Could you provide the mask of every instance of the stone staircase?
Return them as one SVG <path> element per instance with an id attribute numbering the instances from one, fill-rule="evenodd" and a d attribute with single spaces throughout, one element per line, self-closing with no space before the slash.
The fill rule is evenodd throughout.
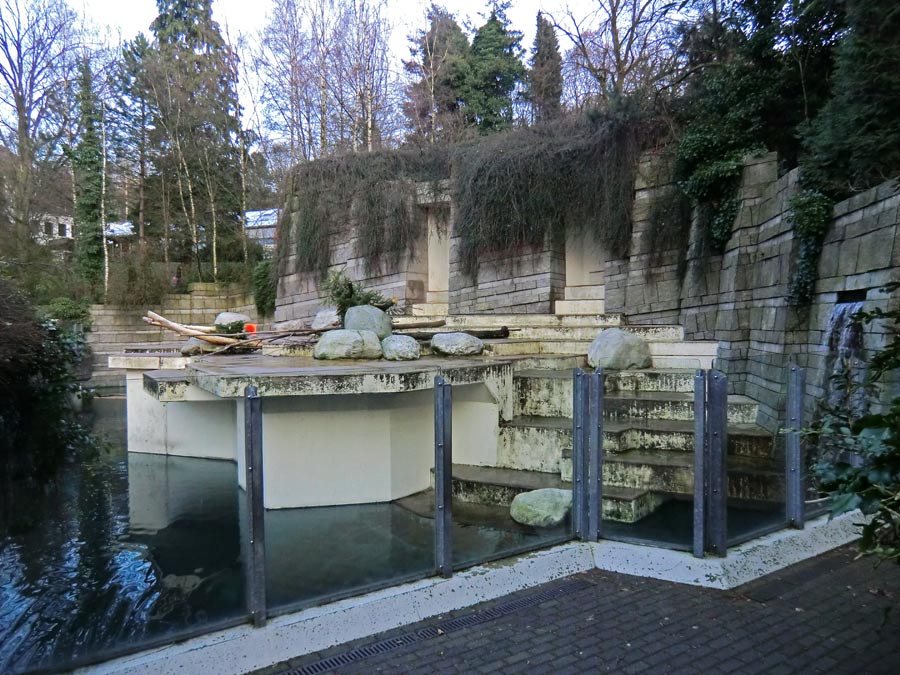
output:
<path id="1" fill-rule="evenodd" d="M 139 311 L 128 312 L 115 308 L 107 308 L 101 305 L 91 308 L 92 324 L 91 329 L 84 335 L 91 350 L 92 366 L 92 377 L 86 384 L 94 389 L 97 396 L 120 396 L 125 394 L 125 370 L 109 369 L 108 362 L 109 356 L 120 354 L 126 350 L 170 349 L 180 348 L 182 341 L 173 341 L 170 333 L 142 322 Z"/>
<path id="2" fill-rule="evenodd" d="M 487 354 L 519 358 L 514 365 L 514 419 L 500 424 L 497 467 L 455 465 L 453 469 L 453 495 L 462 502 L 489 505 L 508 505 L 517 493 L 542 487 L 570 487 L 572 475 L 572 368 L 586 366 L 587 347 L 601 329 L 614 326 L 636 333 L 648 341 L 653 359 L 652 369 L 606 373 L 604 404 L 604 518 L 627 523 L 637 522 L 671 499 L 693 495 L 693 391 L 695 370 L 713 368 L 717 342 L 685 340 L 681 325 L 627 325 L 622 315 L 597 313 L 603 299 L 574 296 L 557 302 L 557 315 L 517 315 L 413 316 L 411 320 L 432 321 L 441 317 L 447 323 L 437 330 L 446 331 L 510 327 L 510 338 L 484 341 Z M 727 460 L 729 497 L 758 502 L 781 500 L 783 480 L 772 434 L 757 424 L 757 404 L 747 397 L 731 395 L 728 400 L 729 443 Z"/>
<path id="3" fill-rule="evenodd" d="M 676 325 L 628 325 L 621 314 L 586 313 L 542 315 L 532 314 L 483 314 L 442 316 L 436 315 L 415 315 L 404 318 L 404 322 L 412 326 L 411 330 L 416 330 L 415 324 L 444 320 L 446 325 L 432 330 L 445 332 L 510 328 L 509 338 L 484 340 L 485 353 L 498 356 L 553 355 L 583 356 L 600 330 L 610 327 L 618 327 L 641 336 L 648 341 L 655 368 L 711 368 L 716 355 L 718 343 L 714 341 L 685 341 L 683 327 Z"/>

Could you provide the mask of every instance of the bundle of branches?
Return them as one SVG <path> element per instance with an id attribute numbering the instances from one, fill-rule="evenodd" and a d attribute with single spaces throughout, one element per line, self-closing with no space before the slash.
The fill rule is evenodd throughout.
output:
<path id="1" fill-rule="evenodd" d="M 284 212 L 287 218 L 280 225 L 278 257 L 282 274 L 287 256 L 286 243 L 292 239 L 297 268 L 302 271 L 317 271 L 323 279 L 330 265 L 332 240 L 352 226 L 357 228 L 356 255 L 364 259 L 370 271 L 385 265 L 395 268 L 404 254 L 414 252 L 414 245 L 424 226 L 421 210 L 416 208 L 417 184 L 430 181 L 435 182 L 449 177 L 449 154 L 446 148 L 431 145 L 329 157 L 300 164 L 293 169 Z"/>
<path id="2" fill-rule="evenodd" d="M 568 118 L 463 144 L 454 153 L 453 191 L 456 206 L 454 228 L 461 238 L 461 255 L 464 268 L 472 277 L 477 270 L 479 255 L 486 251 L 505 251 L 524 245 L 542 245 L 547 235 L 562 238 L 567 228 L 589 228 L 615 257 L 626 251 L 631 235 L 634 182 L 639 155 L 656 137 L 656 124 L 638 112 L 622 107 L 618 110 Z"/>

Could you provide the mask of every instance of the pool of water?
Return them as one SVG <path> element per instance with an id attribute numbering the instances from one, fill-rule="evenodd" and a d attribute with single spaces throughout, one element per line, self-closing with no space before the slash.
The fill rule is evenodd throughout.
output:
<path id="1" fill-rule="evenodd" d="M 113 415 L 113 446 L 96 462 L 65 467 L 56 485 L 42 494 L 17 494 L 14 503 L 21 508 L 12 535 L 0 540 L 0 673 L 17 673 L 42 668 L 60 667 L 246 620 L 243 551 L 247 547 L 245 493 L 238 488 L 234 462 L 127 453 Z M 266 585 L 269 608 L 275 613 L 411 578 L 433 574 L 434 521 L 429 510 L 432 496 L 429 492 L 395 503 L 280 510 L 266 512 Z M 565 537 L 568 527 L 539 531 L 513 524 L 503 510 L 455 503 L 460 516 L 453 529 L 454 563 L 460 567 Z"/>

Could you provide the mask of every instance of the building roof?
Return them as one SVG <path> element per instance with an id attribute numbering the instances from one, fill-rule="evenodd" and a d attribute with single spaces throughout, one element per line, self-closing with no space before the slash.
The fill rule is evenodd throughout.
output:
<path id="1" fill-rule="evenodd" d="M 249 229 L 272 227 L 277 225 L 280 210 L 276 208 L 261 210 L 254 210 L 245 212 L 245 227 Z"/>

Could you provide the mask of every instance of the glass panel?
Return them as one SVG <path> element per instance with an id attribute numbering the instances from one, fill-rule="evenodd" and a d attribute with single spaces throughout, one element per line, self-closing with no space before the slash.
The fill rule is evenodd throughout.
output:
<path id="1" fill-rule="evenodd" d="M 693 529 L 694 447 L 694 386 L 696 369 L 646 370 L 610 371 L 605 373 L 604 421 L 604 484 L 602 536 L 609 539 L 647 543 L 663 547 L 688 550 L 692 547 Z"/>
<path id="2" fill-rule="evenodd" d="M 240 558 L 236 469 L 231 461 L 128 452 L 121 433 L 125 401 L 116 406 L 102 398 L 93 403 L 106 428 L 114 430 L 109 450 L 95 460 L 65 465 L 55 484 L 46 490 L 23 489 L 12 498 L 17 512 L 9 516 L 10 535 L 0 541 L 0 672 L 18 672 L 38 667 L 59 668 L 65 665 L 217 628 L 245 618 L 243 569 Z M 199 454 L 209 454 L 209 448 L 195 447 Z"/>
<path id="3" fill-rule="evenodd" d="M 516 389 L 512 419 L 503 421 L 498 435 L 497 420 L 501 412 L 487 387 L 482 384 L 453 386 L 453 565 L 459 568 L 568 540 L 572 535 L 571 459 L 571 434 L 572 370 L 521 370 L 514 374 Z"/>
<path id="4" fill-rule="evenodd" d="M 417 392 L 354 395 L 296 396 L 263 399 L 263 439 L 266 491 L 266 531 L 267 601 L 271 612 L 280 613 L 434 573 L 433 466 L 433 397 L 431 389 Z"/>
<path id="5" fill-rule="evenodd" d="M 728 545 L 732 546 L 785 526 L 787 522 L 785 506 L 786 433 L 773 434 L 757 424 L 757 403 L 743 396 L 731 395 L 729 399 L 729 452 L 727 460 L 728 484 Z"/>

